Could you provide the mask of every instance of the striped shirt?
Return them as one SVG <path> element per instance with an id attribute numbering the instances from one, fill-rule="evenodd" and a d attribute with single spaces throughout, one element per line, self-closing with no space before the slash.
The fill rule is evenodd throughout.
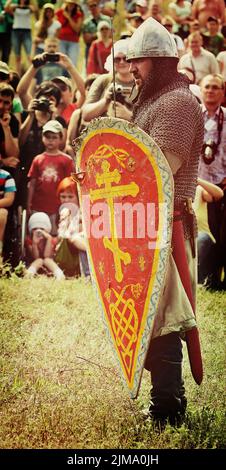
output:
<path id="1" fill-rule="evenodd" d="M 2 169 L 0 169 L 0 199 L 2 199 L 6 193 L 15 192 L 16 192 L 16 188 L 15 181 L 10 174 L 10 173 Z"/>

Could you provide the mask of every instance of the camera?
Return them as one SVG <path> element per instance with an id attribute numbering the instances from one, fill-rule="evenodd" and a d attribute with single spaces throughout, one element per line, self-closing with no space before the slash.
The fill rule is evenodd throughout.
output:
<path id="1" fill-rule="evenodd" d="M 124 87 L 120 85 L 116 85 L 115 90 L 115 101 L 120 103 L 124 105 L 129 103 L 126 103 L 126 98 L 130 97 L 131 89 L 130 87 Z M 112 85 L 110 88 L 111 96 L 112 101 L 114 98 L 114 90 Z"/>
<path id="2" fill-rule="evenodd" d="M 118 85 L 117 87 L 116 85 L 115 94 L 115 100 L 120 103 L 123 104 L 125 104 L 125 95 L 123 89 L 123 87 Z"/>
<path id="3" fill-rule="evenodd" d="M 218 146 L 213 140 L 209 139 L 208 141 L 204 143 L 202 149 L 202 153 L 201 153 L 203 161 L 208 165 L 212 163 L 214 161 L 216 153 L 217 153 Z"/>
<path id="4" fill-rule="evenodd" d="M 45 62 L 58 62 L 60 58 L 60 55 L 57 53 L 45 53 L 44 58 Z"/>
<path id="5" fill-rule="evenodd" d="M 46 62 L 50 62 L 54 63 L 55 62 L 59 62 L 60 58 L 60 55 L 57 53 L 44 53 L 42 54 L 36 55 L 32 61 L 33 66 L 36 68 L 43 66 Z"/>
<path id="6" fill-rule="evenodd" d="M 48 99 L 44 97 L 41 97 L 36 100 L 37 102 L 35 106 L 35 109 L 40 111 L 47 112 L 48 112 L 50 108 L 50 104 Z"/>
<path id="7" fill-rule="evenodd" d="M 36 229 L 35 232 L 36 232 L 36 236 L 39 238 L 43 237 L 42 231 L 40 229 Z"/>

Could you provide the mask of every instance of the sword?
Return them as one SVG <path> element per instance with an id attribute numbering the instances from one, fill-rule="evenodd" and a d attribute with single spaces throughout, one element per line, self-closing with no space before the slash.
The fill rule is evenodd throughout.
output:
<path id="1" fill-rule="evenodd" d="M 114 116 L 117 117 L 116 114 L 116 80 L 115 75 L 114 58 L 114 37 L 113 22 L 112 18 L 110 19 L 111 23 L 111 28 L 112 46 L 112 58 L 113 76 L 113 93 L 114 107 L 113 105 L 114 112 Z"/>

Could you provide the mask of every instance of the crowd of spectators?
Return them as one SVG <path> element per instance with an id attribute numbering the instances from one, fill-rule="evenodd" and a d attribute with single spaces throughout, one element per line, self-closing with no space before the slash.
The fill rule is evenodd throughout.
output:
<path id="1" fill-rule="evenodd" d="M 202 106 L 205 125 L 205 134 L 199 172 L 200 178 L 194 207 L 197 212 L 199 227 L 199 281 L 211 288 L 226 289 L 226 107 L 226 6 L 224 0 L 125 0 L 123 5 L 119 2 L 100 0 L 71 0 L 46 2 L 39 0 L 0 0 L 0 255 L 1 263 L 8 261 L 15 265 L 21 256 L 13 252 L 12 238 L 20 245 L 21 212 L 26 209 L 26 221 L 25 260 L 29 277 L 41 272 L 53 275 L 60 280 L 69 275 L 89 274 L 86 250 L 76 185 L 71 176 L 74 170 L 74 154 L 72 143 L 92 119 L 101 116 L 115 116 L 130 121 L 133 103 L 131 97 L 134 87 L 133 79 L 126 58 L 128 42 L 135 29 L 147 18 L 151 16 L 163 25 L 174 38 L 179 55 L 178 70 L 187 75 L 191 89 Z M 115 72 L 116 92 L 116 104 L 113 98 L 113 63 Z M 112 50 L 113 36 L 114 42 L 114 56 Z"/>

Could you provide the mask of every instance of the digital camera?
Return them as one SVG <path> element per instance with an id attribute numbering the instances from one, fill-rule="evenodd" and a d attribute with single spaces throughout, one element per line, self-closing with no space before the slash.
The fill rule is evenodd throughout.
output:
<path id="1" fill-rule="evenodd" d="M 204 143 L 202 149 L 202 153 L 201 153 L 203 161 L 208 165 L 212 163 L 214 161 L 216 153 L 217 153 L 218 146 L 213 140 L 209 139 L 208 141 Z"/>
<path id="2" fill-rule="evenodd" d="M 115 101 L 120 103 L 124 105 L 126 102 L 126 98 L 128 98 L 130 94 L 131 90 L 131 88 L 129 87 L 124 87 L 120 85 L 116 85 L 115 90 Z M 114 90 L 112 85 L 110 90 L 112 96 L 111 98 L 113 101 L 114 97 Z"/>
<path id="3" fill-rule="evenodd" d="M 45 62 L 58 62 L 60 58 L 60 55 L 57 53 L 45 53 L 44 58 Z"/>
<path id="4" fill-rule="evenodd" d="M 36 55 L 32 61 L 33 66 L 36 68 L 40 67 L 46 64 L 46 62 L 53 62 L 51 63 L 59 62 L 60 58 L 60 55 L 57 53 L 43 53 L 45 54 Z"/>
<path id="5" fill-rule="evenodd" d="M 39 238 L 43 237 L 42 231 L 40 229 L 36 229 L 36 234 Z"/>
<path id="6" fill-rule="evenodd" d="M 37 102 L 35 106 L 35 109 L 40 111 L 47 112 L 50 110 L 50 103 L 48 99 L 44 97 L 41 97 L 37 99 Z"/>

